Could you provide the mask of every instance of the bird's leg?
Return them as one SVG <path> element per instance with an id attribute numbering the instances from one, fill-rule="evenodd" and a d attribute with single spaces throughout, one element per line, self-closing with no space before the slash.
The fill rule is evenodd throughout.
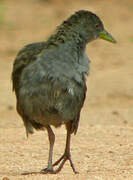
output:
<path id="1" fill-rule="evenodd" d="M 64 153 L 59 160 L 58 160 L 52 165 L 54 166 L 58 165 L 60 163 L 59 167 L 53 172 L 58 173 L 63 167 L 66 161 L 69 160 L 71 166 L 74 173 L 78 173 L 75 169 L 74 165 L 72 161 L 70 151 L 70 147 L 71 133 L 71 123 L 67 123 L 69 124 L 66 124 L 67 132 L 67 136 L 66 143 L 65 152 Z"/>
<path id="2" fill-rule="evenodd" d="M 59 160 L 57 160 L 52 166 L 52 161 L 53 149 L 55 138 L 55 136 L 50 126 L 45 127 L 47 128 L 47 129 L 49 140 L 50 146 L 49 151 L 48 164 L 47 168 L 43 169 L 39 172 L 28 172 L 22 173 L 23 175 L 34 174 L 39 174 L 37 173 L 46 174 L 58 174 L 56 173 L 60 172 L 64 165 L 67 160 L 69 160 L 71 166 L 73 171 L 75 174 L 78 173 L 75 169 L 74 165 L 71 158 L 70 149 L 71 132 L 71 123 L 68 123 L 66 126 L 67 130 L 67 134 L 66 143 L 65 151 L 64 153 Z M 60 163 L 59 167 L 55 170 L 53 170 L 53 166 L 55 166 L 59 164 Z"/>
<path id="3" fill-rule="evenodd" d="M 38 174 L 39 173 L 40 174 L 41 173 L 42 174 L 46 174 L 51 173 L 51 174 L 55 173 L 53 169 L 52 161 L 53 149 L 54 144 L 55 140 L 55 136 L 50 126 L 46 126 L 46 128 L 48 133 L 50 148 L 49 146 L 49 151 L 48 164 L 47 168 L 43 169 L 39 172 L 33 172 L 35 171 L 31 172 L 25 172 L 20 175 Z"/>
<path id="4" fill-rule="evenodd" d="M 42 173 L 50 173 L 51 172 L 52 174 L 53 170 L 52 160 L 53 150 L 55 140 L 55 136 L 50 126 L 47 126 L 46 128 L 48 133 L 50 148 L 49 146 L 49 151 L 48 164 L 47 168 L 41 170 Z"/>

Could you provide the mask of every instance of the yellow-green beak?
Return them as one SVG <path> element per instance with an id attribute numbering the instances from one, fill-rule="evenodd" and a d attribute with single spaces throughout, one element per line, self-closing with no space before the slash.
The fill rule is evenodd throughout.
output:
<path id="1" fill-rule="evenodd" d="M 101 32 L 100 35 L 100 39 L 106 40 L 113 43 L 116 43 L 116 41 L 112 36 L 112 35 L 105 30 Z"/>

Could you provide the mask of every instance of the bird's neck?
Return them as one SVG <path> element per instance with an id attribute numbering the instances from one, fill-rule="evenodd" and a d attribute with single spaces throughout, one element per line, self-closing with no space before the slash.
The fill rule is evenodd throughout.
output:
<path id="1" fill-rule="evenodd" d="M 49 45 L 52 46 L 50 45 L 55 46 L 57 46 L 62 44 L 63 45 L 65 43 L 69 43 L 70 45 L 70 47 L 75 48 L 75 49 L 77 52 L 82 54 L 85 50 L 86 46 L 86 42 L 84 38 L 77 32 L 72 29 L 71 30 L 68 26 L 68 28 L 60 27 L 53 35 L 49 37 L 48 42 Z"/>

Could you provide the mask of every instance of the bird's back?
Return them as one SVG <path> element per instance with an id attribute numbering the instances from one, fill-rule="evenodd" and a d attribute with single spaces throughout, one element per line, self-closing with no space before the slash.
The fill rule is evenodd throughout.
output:
<path id="1" fill-rule="evenodd" d="M 38 42 L 30 44 L 27 45 L 19 51 L 15 59 L 13 66 L 12 78 L 13 84 L 13 90 L 15 90 L 17 96 L 17 92 L 19 89 L 19 84 L 22 71 L 23 73 L 24 68 L 28 66 L 28 65 L 32 63 L 36 60 L 36 56 L 44 49 L 48 46 L 47 45 L 45 42 Z"/>
<path id="2" fill-rule="evenodd" d="M 26 119 L 31 122 L 32 126 L 37 123 L 42 127 L 48 125 L 53 125 L 57 127 L 64 123 L 64 124 L 69 121 L 73 121 L 73 130 L 71 131 L 76 131 L 81 108 L 82 108 L 85 97 L 86 89 L 85 79 L 85 75 L 88 70 L 88 60 L 84 54 L 81 61 L 79 57 L 73 46 L 70 44 L 65 43 L 64 45 L 60 45 L 53 48 L 43 50 L 37 58 L 38 59 L 26 67 L 23 71 L 21 75 L 20 82 L 19 81 L 20 86 L 18 100 L 18 110 L 22 117 Z M 83 64 L 79 64 L 80 60 Z"/>

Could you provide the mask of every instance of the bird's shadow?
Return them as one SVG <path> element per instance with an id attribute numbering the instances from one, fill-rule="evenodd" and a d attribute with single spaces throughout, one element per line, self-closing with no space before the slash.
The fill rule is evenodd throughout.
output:
<path id="1" fill-rule="evenodd" d="M 40 171 L 32 171 L 30 172 L 23 172 L 19 175 L 26 175 L 39 174 L 47 174 Z"/>

